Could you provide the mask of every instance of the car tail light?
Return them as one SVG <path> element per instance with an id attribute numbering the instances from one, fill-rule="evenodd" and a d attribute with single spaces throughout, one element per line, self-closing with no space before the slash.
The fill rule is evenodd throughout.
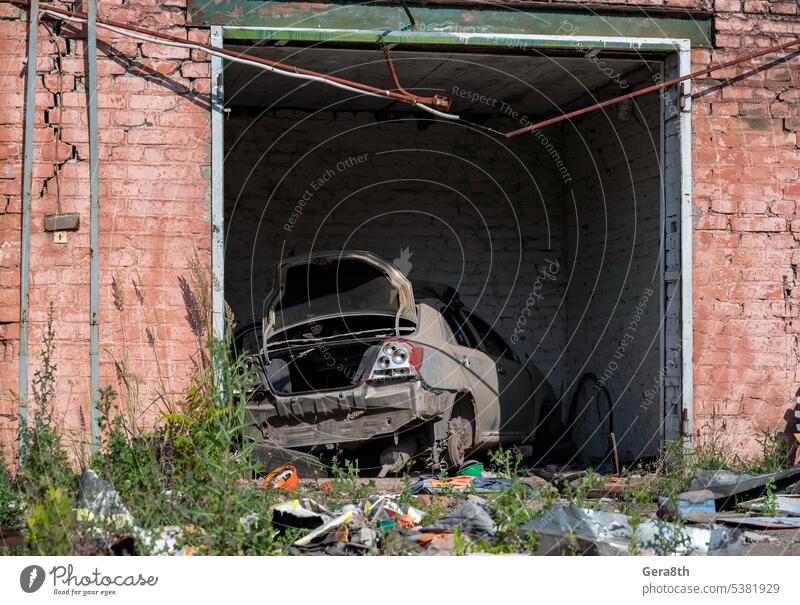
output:
<path id="1" fill-rule="evenodd" d="M 370 375 L 370 380 L 401 378 L 416 376 L 422 366 L 424 352 L 422 346 L 403 339 L 389 339 L 382 343 L 379 350 Z"/>

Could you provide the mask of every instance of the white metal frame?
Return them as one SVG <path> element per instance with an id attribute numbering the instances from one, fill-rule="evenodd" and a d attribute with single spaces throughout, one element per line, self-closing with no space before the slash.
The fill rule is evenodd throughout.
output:
<path id="1" fill-rule="evenodd" d="M 669 146 L 663 146 L 662 162 L 663 170 L 662 210 L 670 204 L 670 196 L 679 195 L 679 199 L 671 202 L 676 203 L 679 216 L 679 270 L 669 276 L 664 254 L 664 284 L 673 281 L 679 289 L 677 295 L 680 311 L 678 318 L 678 334 L 672 334 L 673 340 L 677 337 L 680 356 L 680 375 L 675 377 L 679 385 L 675 402 L 682 419 L 672 419 L 676 429 L 684 435 L 687 445 L 691 447 L 693 432 L 693 373 L 692 270 L 692 180 L 691 145 L 691 110 L 690 81 L 686 81 L 678 91 L 664 91 L 662 99 L 669 95 L 681 106 L 678 130 L 679 143 L 673 152 Z M 224 118 L 223 60 L 219 58 L 211 58 L 212 118 L 211 225 L 213 333 L 219 338 L 223 338 L 225 327 L 224 298 Z M 491 34 L 481 34 L 480 38 L 512 39 L 517 46 L 521 43 L 544 49 L 561 48 L 610 48 L 634 51 L 660 51 L 675 52 L 676 63 L 664 77 L 689 74 L 691 66 L 691 42 L 687 39 L 572 36 L 558 36 Z M 214 26 L 211 30 L 211 45 L 222 48 L 225 30 L 260 29 L 266 32 L 280 33 L 281 29 Z M 665 334 L 662 340 L 662 359 L 669 342 L 668 326 L 662 313 Z M 670 418 L 663 418 L 666 422 L 664 434 L 666 438 L 677 436 L 670 428 Z M 662 411 L 666 412 L 670 403 L 663 399 L 668 388 L 662 388 Z M 471 34 L 453 33 L 456 38 L 463 39 Z M 662 212 L 662 229 L 666 224 L 666 214 Z M 662 134 L 662 142 L 666 135 L 665 128 Z"/>

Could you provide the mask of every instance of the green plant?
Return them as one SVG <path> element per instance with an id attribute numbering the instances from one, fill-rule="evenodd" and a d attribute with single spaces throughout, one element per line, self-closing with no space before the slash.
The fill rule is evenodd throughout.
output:
<path id="1" fill-rule="evenodd" d="M 523 470 L 522 465 L 523 458 L 521 453 L 516 449 L 512 449 L 504 450 L 501 446 L 497 449 L 489 452 L 489 456 L 492 469 L 499 477 L 512 478 L 520 476 Z"/>
<path id="2" fill-rule="evenodd" d="M 249 481 L 253 443 L 244 438 L 248 425 L 245 408 L 249 398 L 248 386 L 252 371 L 243 354 L 234 355 L 224 342 L 212 338 L 209 343 L 211 364 L 198 380 L 195 390 L 198 408 L 203 411 L 198 419 L 187 416 L 181 435 L 187 440 L 180 456 L 191 456 L 196 463 L 189 463 L 179 457 L 177 467 L 183 471 L 176 478 L 175 489 L 185 494 L 185 503 L 178 512 L 183 524 L 197 527 L 198 531 L 185 535 L 185 542 L 205 554 L 273 554 L 281 548 L 278 532 L 271 524 L 268 509 L 277 496 L 272 493 L 254 489 Z M 242 523 L 243 518 L 255 518 L 254 522 Z"/>
<path id="3" fill-rule="evenodd" d="M 754 475 L 778 472 L 787 466 L 788 462 L 788 453 L 790 449 L 789 443 L 787 437 L 783 433 L 766 430 L 762 430 L 760 436 L 756 439 L 761 449 L 761 454 L 748 462 L 743 469 L 744 471 Z"/>
<path id="4" fill-rule="evenodd" d="M 514 478 L 507 489 L 490 498 L 488 504 L 488 510 L 490 515 L 495 522 L 496 532 L 494 537 L 495 547 L 489 552 L 503 552 L 532 551 L 536 549 L 538 538 L 533 531 L 520 529 L 520 526 L 532 520 L 538 516 L 537 511 L 528 504 L 532 496 L 530 488 L 518 478 Z"/>
<path id="5" fill-rule="evenodd" d="M 411 506 L 419 509 L 419 503 L 416 497 L 412 494 L 410 490 L 406 487 L 397 494 L 396 501 L 399 505 L 404 506 Z M 406 481 L 405 483 L 407 484 L 410 482 Z"/>
<path id="6" fill-rule="evenodd" d="M 657 530 L 655 536 L 655 551 L 658 556 L 667 556 L 676 554 L 679 549 L 689 545 L 691 540 L 687 532 L 684 531 L 685 523 L 680 520 L 673 522 L 669 522 L 661 520 L 655 520 Z"/>
<path id="7" fill-rule="evenodd" d="M 2 450 L 0 448 L 0 527 L 16 529 L 21 525 L 20 503 L 19 492 L 10 472 L 6 465 Z"/>
<path id="8" fill-rule="evenodd" d="M 71 550 L 70 535 L 75 523 L 71 500 L 61 488 L 50 486 L 46 490 L 41 499 L 33 504 L 28 510 L 25 515 L 28 530 L 27 541 L 34 554 L 56 556 L 68 554 Z"/>
<path id="9" fill-rule="evenodd" d="M 365 483 L 361 483 L 358 463 L 343 457 L 341 452 L 337 452 L 332 458 L 330 471 L 332 476 L 331 483 L 333 489 L 334 497 L 344 499 L 351 501 L 357 501 L 374 493 L 375 489 L 374 481 L 370 481 Z"/>
<path id="10" fill-rule="evenodd" d="M 589 500 L 591 492 L 600 488 L 603 484 L 602 478 L 595 473 L 593 469 L 589 469 L 586 475 L 568 484 L 566 490 L 566 496 L 569 503 L 574 506 L 594 508 L 600 505 L 596 499 Z"/>
<path id="11" fill-rule="evenodd" d="M 424 527 L 435 522 L 447 513 L 447 508 L 446 504 L 449 500 L 448 497 L 441 495 L 431 496 L 431 500 L 429 505 L 423 507 L 424 516 L 421 523 Z"/>
<path id="12" fill-rule="evenodd" d="M 639 541 L 637 537 L 639 527 L 641 523 L 643 515 L 641 510 L 638 507 L 631 511 L 629 517 L 630 533 L 627 538 L 629 555 L 636 556 L 641 553 L 641 549 Z"/>
<path id="13" fill-rule="evenodd" d="M 18 455 L 20 468 L 18 474 L 19 483 L 32 499 L 40 498 L 53 486 L 61 488 L 68 493 L 73 493 L 76 486 L 75 476 L 68 456 L 63 447 L 61 436 L 52 415 L 52 401 L 55 394 L 57 365 L 53 362 L 55 349 L 54 310 L 51 302 L 43 337 L 43 348 L 40 355 L 41 363 L 34 373 L 33 384 L 34 396 L 36 403 L 33 420 L 19 425 L 21 445 Z"/>
<path id="14" fill-rule="evenodd" d="M 456 527 L 452 534 L 453 542 L 453 551 L 456 556 L 463 556 L 469 553 L 471 545 L 469 539 L 464 537 L 460 527 Z"/>
<path id="15" fill-rule="evenodd" d="M 99 418 L 99 426 L 101 433 L 100 450 L 92 457 L 92 468 L 101 476 L 113 484 L 118 493 L 123 494 L 127 504 L 135 516 L 147 516 L 147 510 L 155 504 L 160 504 L 156 496 L 165 488 L 156 453 L 156 441 L 153 435 L 140 435 L 137 430 L 129 425 L 127 418 L 113 410 L 117 395 L 111 386 L 101 388 L 98 402 Z"/>
<path id="16" fill-rule="evenodd" d="M 768 517 L 772 517 L 777 515 L 779 511 L 778 500 L 776 494 L 776 487 L 775 482 L 771 477 L 766 484 L 765 489 L 765 494 L 764 494 L 761 506 L 761 514 Z"/>
<path id="17" fill-rule="evenodd" d="M 722 433 L 709 427 L 699 434 L 694 449 L 694 465 L 698 468 L 710 470 L 717 470 L 729 468 L 731 467 L 730 453 L 731 449 L 730 445 Z"/>

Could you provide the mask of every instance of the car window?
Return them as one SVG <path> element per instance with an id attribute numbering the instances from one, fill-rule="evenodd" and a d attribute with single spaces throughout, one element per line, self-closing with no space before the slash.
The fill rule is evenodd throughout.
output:
<path id="1" fill-rule="evenodd" d="M 469 314 L 468 317 L 469 322 L 479 339 L 478 348 L 491 355 L 498 357 L 506 357 L 510 359 L 514 359 L 514 357 L 505 341 L 482 319 L 474 314 Z"/>
<path id="2" fill-rule="evenodd" d="M 440 309 L 440 311 L 453 334 L 454 339 L 457 344 L 466 347 L 475 348 L 477 344 L 473 336 L 466 326 L 466 321 L 462 314 L 458 312 L 458 310 L 448 306 Z"/>

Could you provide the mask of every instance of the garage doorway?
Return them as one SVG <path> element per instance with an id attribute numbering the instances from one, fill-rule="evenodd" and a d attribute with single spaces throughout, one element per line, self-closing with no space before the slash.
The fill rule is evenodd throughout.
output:
<path id="1" fill-rule="evenodd" d="M 517 355 L 544 373 L 558 397 L 548 417 L 570 427 L 570 439 L 582 444 L 574 462 L 605 452 L 610 429 L 615 433 L 621 458 L 627 461 L 654 456 L 665 440 L 690 431 L 680 424 L 690 401 L 690 346 L 684 288 L 689 268 L 682 208 L 688 186 L 688 160 L 680 153 L 688 124 L 676 94 L 651 95 L 509 140 L 497 134 L 651 84 L 680 71 L 680 54 L 664 51 L 662 41 L 652 50 L 597 50 L 574 40 L 571 47 L 544 51 L 540 41 L 529 46 L 513 43 L 492 47 L 462 48 L 404 45 L 391 49 L 401 84 L 416 93 L 449 95 L 462 121 L 448 122 L 383 99 L 359 97 L 318 84 L 303 84 L 239 64 L 226 64 L 215 124 L 216 215 L 215 296 L 228 302 L 240 327 L 261 321 L 263 300 L 272 285 L 273 267 L 281 258 L 326 250 L 365 250 L 391 261 L 413 281 L 447 284 L 513 348 Z M 373 46 L 294 42 L 247 43 L 248 53 L 378 86 L 393 87 L 383 54 Z M 216 27 L 217 42 L 242 50 L 234 39 L 223 39 Z"/>

